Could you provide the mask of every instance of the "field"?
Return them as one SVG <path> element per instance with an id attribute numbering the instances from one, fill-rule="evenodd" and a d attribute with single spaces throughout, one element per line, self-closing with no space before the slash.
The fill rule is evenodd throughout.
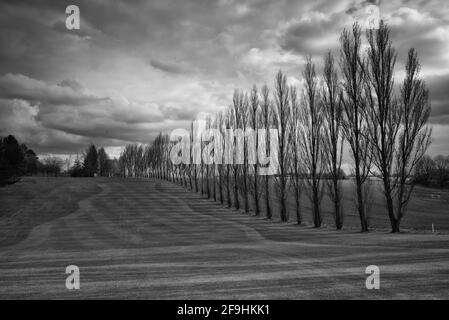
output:
<path id="1" fill-rule="evenodd" d="M 319 298 L 330 299 L 449 298 L 449 208 L 445 195 L 436 200 L 431 191 L 423 189 L 415 195 L 401 234 L 389 234 L 384 212 L 376 212 L 381 203 L 374 202 L 371 212 L 371 220 L 378 229 L 366 234 L 360 234 L 350 204 L 346 204 L 347 228 L 340 232 L 332 230 L 330 216 L 326 214 L 328 227 L 319 229 L 250 216 L 224 207 L 171 183 L 154 180 L 87 178 L 29 178 L 0 190 L 0 298 L 39 298 L 62 299 L 66 298 L 181 299 L 216 299 L 220 298 L 255 299 L 300 299 Z M 72 264 L 80 268 L 81 290 L 67 290 L 65 286 L 65 267 Z M 365 286 L 365 267 L 376 264 L 380 269 L 380 290 L 367 290 Z M 436 234 L 429 231 L 431 222 L 438 227 Z M 304 214 L 310 221 L 310 213 L 305 203 Z"/>
<path id="2" fill-rule="evenodd" d="M 432 231 L 432 224 L 434 225 L 434 229 L 442 231 L 449 231 L 449 191 L 415 186 L 406 214 L 400 226 L 408 230 L 427 231 Z M 390 230 L 390 224 L 387 213 L 381 182 L 373 180 L 369 182 L 369 191 L 367 199 L 367 214 L 370 228 L 380 230 Z M 350 180 L 343 180 L 341 185 L 342 189 L 342 206 L 344 217 L 344 225 L 348 229 L 360 230 L 360 222 L 356 207 L 355 195 L 356 191 L 354 182 Z M 328 188 L 324 188 L 325 194 L 323 198 L 322 205 L 323 225 L 329 227 L 334 227 L 333 205 L 326 192 Z M 304 224 L 312 225 L 312 206 L 306 191 L 303 191 L 301 198 L 301 212 Z M 279 219 L 280 208 L 276 196 L 274 181 L 270 181 L 271 189 L 270 191 L 271 205 L 274 209 L 272 214 Z M 291 221 L 296 221 L 295 210 L 295 200 L 293 196 L 293 189 L 289 189 L 291 194 L 287 202 L 290 218 Z M 250 196 L 250 207 L 254 208 L 252 197 Z M 263 203 L 261 206 L 262 214 L 266 211 Z M 243 208 L 243 198 L 240 197 L 240 203 Z"/>

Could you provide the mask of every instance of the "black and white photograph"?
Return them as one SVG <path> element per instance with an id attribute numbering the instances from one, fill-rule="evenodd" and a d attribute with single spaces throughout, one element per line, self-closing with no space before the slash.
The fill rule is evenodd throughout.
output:
<path id="1" fill-rule="evenodd" d="M 276 314 L 273 302 L 306 300 L 447 300 L 449 296 L 449 2 L 445 0 L 110 0 L 52 1 L 0 0 L 0 300 L 169 300 L 175 303 L 163 312 L 178 319 L 233 318 L 269 319 Z"/>

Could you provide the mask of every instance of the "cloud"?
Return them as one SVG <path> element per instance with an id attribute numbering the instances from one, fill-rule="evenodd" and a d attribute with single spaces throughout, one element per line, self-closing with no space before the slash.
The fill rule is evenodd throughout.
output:
<path id="1" fill-rule="evenodd" d="M 8 74 L 0 77 L 0 109 L 1 125 L 0 134 L 4 135 L 9 133 L 18 134 L 21 138 L 39 151 L 65 152 L 76 151 L 90 141 L 98 141 L 112 146 L 117 145 L 119 140 L 121 144 L 131 141 L 148 142 L 162 127 L 162 123 L 169 127 L 176 124 L 160 111 L 159 106 L 154 103 L 148 103 L 140 104 L 118 94 L 112 97 L 102 97 L 92 94 L 78 81 L 67 79 L 56 85 L 22 75 Z"/>
<path id="2" fill-rule="evenodd" d="M 251 48 L 244 54 L 241 60 L 242 68 L 242 72 L 248 76 L 255 76 L 255 80 L 261 79 L 268 74 L 273 76 L 280 68 L 286 72 L 297 72 L 298 66 L 302 66 L 305 60 L 300 56 L 292 52 L 286 52 L 277 46 L 272 48 L 267 48 L 263 49 L 259 48 Z"/>
<path id="3" fill-rule="evenodd" d="M 420 8 L 401 7 L 385 13 L 383 17 L 391 29 L 391 36 L 398 51 L 400 59 L 404 60 L 409 49 L 414 47 L 419 54 L 423 75 L 428 76 L 447 74 L 449 73 L 449 23 L 442 18 L 434 11 L 427 11 Z"/>
<path id="4" fill-rule="evenodd" d="M 82 92 L 83 88 L 74 80 L 64 80 L 58 85 L 49 85 L 43 81 L 31 78 L 21 74 L 7 74 L 0 77 L 0 98 L 19 99 L 37 101 L 53 105 L 63 104 L 67 104 L 75 106 L 80 106 L 97 102 L 99 102 L 105 98 L 98 97 Z"/>
<path id="5" fill-rule="evenodd" d="M 430 88 L 433 109 L 431 123 L 447 124 L 447 77 L 449 73 L 449 10 L 443 1 L 428 1 L 414 0 L 404 1 L 324 0 L 291 1 L 251 0 L 182 1 L 162 0 L 128 2 L 123 0 L 113 2 L 84 0 L 77 1 L 81 12 L 81 30 L 71 32 L 65 28 L 65 4 L 49 0 L 29 1 L 0 1 L 0 92 L 2 124 L 1 133 L 21 134 L 30 139 L 38 150 L 73 151 L 91 140 L 117 149 L 127 142 L 149 142 L 157 132 L 184 126 L 199 113 L 215 113 L 231 103 L 233 90 L 237 88 L 248 89 L 253 85 L 272 84 L 275 72 L 280 68 L 288 74 L 290 84 L 297 84 L 303 65 L 305 55 L 312 54 L 320 72 L 321 58 L 329 48 L 338 54 L 340 32 L 356 19 L 363 20 L 368 8 L 379 4 L 381 16 L 391 25 L 393 42 L 398 50 L 397 71 L 403 70 L 403 64 L 408 48 L 417 48 L 422 66 L 422 73 Z"/>
<path id="6" fill-rule="evenodd" d="M 449 124 L 449 74 L 446 75 L 429 77 L 426 82 L 429 89 L 432 105 L 431 122 L 436 123 L 445 124 Z"/>
<path id="7" fill-rule="evenodd" d="M 61 131 L 49 129 L 44 127 L 41 122 L 36 119 L 39 112 L 39 106 L 30 104 L 28 101 L 15 99 L 10 100 L 0 99 L 0 135 L 4 135 L 12 133 L 21 141 L 25 143 L 36 151 L 41 153 L 54 152 L 59 153 L 64 150 L 81 150 L 90 140 L 80 136 L 72 135 Z"/>
<path id="8" fill-rule="evenodd" d="M 321 12 L 310 12 L 303 15 L 299 20 L 293 19 L 280 25 L 278 30 L 280 47 L 288 52 L 292 50 L 301 55 L 322 55 L 329 49 L 334 49 L 338 47 L 339 42 L 339 33 L 328 31 L 334 29 L 339 30 L 346 24 L 349 19 L 346 15 L 341 13 L 329 14 Z"/>
<path id="9" fill-rule="evenodd" d="M 150 59 L 150 65 L 155 68 L 168 73 L 177 74 L 184 74 L 189 72 L 193 70 L 192 69 L 188 64 L 184 62 L 172 61 L 166 61 L 154 59 Z"/>

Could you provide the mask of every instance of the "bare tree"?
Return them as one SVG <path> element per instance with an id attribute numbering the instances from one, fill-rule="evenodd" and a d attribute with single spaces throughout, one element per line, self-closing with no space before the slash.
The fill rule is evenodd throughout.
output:
<path id="1" fill-rule="evenodd" d="M 195 136 L 197 134 L 196 129 L 194 126 L 194 122 L 192 120 L 190 128 L 191 135 L 190 139 L 191 139 L 190 147 L 191 153 L 190 151 L 191 156 L 190 161 L 191 161 L 191 165 L 193 168 L 193 174 L 192 172 L 194 179 L 195 191 L 197 194 L 199 190 L 198 179 L 198 168 L 197 163 L 193 160 L 196 160 L 196 156 L 193 154 L 197 152 L 195 148 L 194 142 L 196 141 Z"/>
<path id="2" fill-rule="evenodd" d="M 218 154 L 219 151 L 217 149 L 221 147 L 217 145 L 218 143 L 219 142 L 215 140 L 215 137 L 213 137 L 214 148 L 212 157 L 213 155 L 214 160 L 212 164 L 212 173 L 211 171 L 212 179 L 212 183 L 213 191 L 212 189 L 213 197 L 213 198 L 216 203 L 217 199 L 217 195 L 216 180 L 216 172 L 217 164 L 215 161 L 215 154 Z M 218 130 L 218 121 L 217 117 L 216 117 L 212 119 L 212 122 L 211 127 Z"/>
<path id="3" fill-rule="evenodd" d="M 202 134 L 200 130 L 200 165 L 201 183 L 201 195 L 204 195 L 205 193 L 204 172 L 205 171 L 204 169 L 203 152 L 204 144 Z"/>
<path id="4" fill-rule="evenodd" d="M 323 184 L 321 180 L 325 165 L 324 156 L 324 152 L 322 147 L 324 115 L 322 104 L 319 100 L 319 92 L 317 86 L 317 78 L 314 65 L 311 58 L 308 56 L 303 74 L 305 87 L 303 96 L 304 106 L 300 113 L 300 121 L 299 132 L 301 148 L 300 148 L 302 156 L 301 159 L 304 164 L 307 177 L 304 181 L 307 183 L 311 190 L 309 197 L 312 204 L 313 221 L 316 228 L 320 227 L 322 222 L 321 209 L 321 202 L 323 195 Z"/>
<path id="5" fill-rule="evenodd" d="M 366 213 L 364 194 L 364 183 L 368 176 L 371 163 L 371 153 L 367 138 L 367 125 L 363 110 L 367 107 L 364 95 L 364 61 L 361 54 L 361 31 L 359 26 L 356 22 L 352 27 L 352 32 L 345 29 L 342 33 L 340 40 L 341 44 L 341 68 L 343 80 L 341 99 L 343 110 L 342 127 L 345 138 L 349 144 L 351 153 L 354 163 L 357 208 L 360 219 L 362 232 L 368 231 L 368 223 Z"/>
<path id="6" fill-rule="evenodd" d="M 291 103 L 291 115 L 289 120 L 291 136 L 292 136 L 290 153 L 291 157 L 291 161 L 290 163 L 291 167 L 290 171 L 292 172 L 293 176 L 292 183 L 294 191 L 295 197 L 295 204 L 297 224 L 302 224 L 302 218 L 300 204 L 301 195 L 303 190 L 303 184 L 301 154 L 300 149 L 301 147 L 299 121 L 301 111 L 300 108 L 300 104 L 298 100 L 298 95 L 296 87 L 291 86 L 289 90 Z"/>
<path id="7" fill-rule="evenodd" d="M 255 140 L 255 154 L 257 154 L 259 145 L 258 140 L 258 116 L 259 100 L 259 96 L 257 86 L 254 85 L 251 92 L 250 101 L 251 109 L 250 107 L 251 115 L 252 129 L 254 130 Z M 258 182 L 259 178 L 258 173 L 258 161 L 256 160 L 253 166 L 253 179 L 254 195 L 255 213 L 256 217 L 260 215 L 260 209 L 259 202 L 260 192 L 258 186 Z"/>
<path id="8" fill-rule="evenodd" d="M 240 210 L 239 191 L 238 183 L 239 179 L 238 175 L 239 169 L 239 165 L 237 164 L 237 160 L 239 156 L 238 153 L 241 150 L 238 150 L 237 146 L 239 143 L 238 136 L 234 136 L 233 139 L 234 150 L 233 159 L 233 165 L 234 199 L 234 205 L 236 210 Z M 233 96 L 233 114 L 232 112 L 233 119 L 231 127 L 234 125 L 234 129 L 239 129 L 242 121 L 241 117 L 244 95 L 236 89 Z"/>
<path id="9" fill-rule="evenodd" d="M 209 199 L 211 198 L 210 181 L 209 174 L 210 176 L 210 166 L 209 164 L 205 164 L 206 170 L 206 186 L 207 198 Z M 209 115 L 206 119 L 206 130 L 210 129 L 212 125 L 212 120 L 210 116 Z M 210 142 L 205 142 L 204 145 L 205 147 L 206 143 L 212 143 Z"/>
<path id="10" fill-rule="evenodd" d="M 417 163 L 414 170 L 413 175 L 413 182 L 417 184 L 421 184 L 427 186 L 431 183 L 432 178 L 433 178 L 436 167 L 436 164 L 434 160 L 428 155 L 424 155 Z M 449 168 L 449 161 L 448 162 L 448 170 Z M 443 155 L 441 157 L 444 159 Z M 441 174 L 438 175 L 441 176 Z M 449 156 L 448 159 L 449 160 Z"/>
<path id="11" fill-rule="evenodd" d="M 227 202 L 229 209 L 232 205 L 231 194 L 231 176 L 232 166 L 229 162 L 226 165 L 226 194 Z M 232 107 L 229 107 L 225 115 L 224 124 L 226 129 L 230 129 L 232 125 L 233 117 L 233 111 Z M 225 151 L 230 152 L 230 149 Z"/>
<path id="12" fill-rule="evenodd" d="M 322 100 L 325 124 L 323 130 L 323 146 L 325 153 L 324 159 L 326 162 L 326 172 L 330 175 L 326 180 L 329 193 L 334 206 L 334 211 L 335 225 L 337 230 L 341 230 L 343 226 L 343 212 L 341 202 L 342 196 L 340 179 L 342 170 L 341 168 L 343 152 L 343 138 L 341 125 L 343 112 L 342 106 L 340 100 L 341 89 L 339 85 L 338 73 L 335 66 L 334 58 L 331 52 L 328 52 L 324 59 L 324 85 L 322 91 Z"/>
<path id="13" fill-rule="evenodd" d="M 396 151 L 396 142 L 401 123 L 402 111 L 398 106 L 393 94 L 394 83 L 393 78 L 396 59 L 396 54 L 389 37 L 389 30 L 385 24 L 381 22 L 378 30 L 370 29 L 367 33 L 369 47 L 367 51 L 366 78 L 366 94 L 368 107 L 365 110 L 367 119 L 368 131 L 368 138 L 372 147 L 373 163 L 377 169 L 382 180 L 384 194 L 386 202 L 388 215 L 394 230 L 395 218 L 393 199 L 398 180 L 396 175 L 393 175 L 393 167 Z"/>
<path id="14" fill-rule="evenodd" d="M 241 122 L 241 126 L 243 129 L 243 163 L 242 167 L 243 175 L 243 192 L 244 206 L 245 214 L 249 212 L 248 186 L 248 148 L 247 137 L 246 133 L 249 121 L 249 99 L 247 94 L 245 93 L 241 102 L 240 114 Z"/>
<path id="15" fill-rule="evenodd" d="M 288 186 L 288 180 L 287 176 L 288 170 L 288 146 L 290 139 L 288 124 L 288 119 L 290 115 L 289 104 L 289 90 L 286 77 L 280 70 L 275 77 L 275 102 L 274 106 L 275 118 L 275 124 L 278 131 L 278 141 L 279 145 L 278 150 L 279 174 L 275 176 L 275 181 L 280 207 L 280 215 L 281 221 L 286 222 L 289 218 L 287 208 Z"/>
<path id="16" fill-rule="evenodd" d="M 419 64 L 416 53 L 413 49 L 409 52 L 406 68 L 406 77 L 401 88 L 401 97 L 399 103 L 394 96 L 394 83 L 393 79 L 396 54 L 389 37 L 391 31 L 382 20 L 378 30 L 368 30 L 367 35 L 369 43 L 366 77 L 366 85 L 367 99 L 369 106 L 366 111 L 368 120 L 368 135 L 373 151 L 373 162 L 379 172 L 383 185 L 383 191 L 386 201 L 392 232 L 399 232 L 400 222 L 405 212 L 413 187 L 411 175 L 418 162 L 424 155 L 430 142 L 430 129 L 424 127 L 430 114 L 430 106 L 428 100 L 428 92 L 423 81 L 418 78 Z"/>
<path id="17" fill-rule="evenodd" d="M 431 159 L 430 158 L 430 163 L 427 163 L 428 168 L 426 169 L 431 172 L 429 176 L 431 177 L 426 181 L 432 180 L 434 178 L 435 178 L 436 186 L 443 189 L 449 178 L 449 156 L 445 156 L 440 154 L 440 155 L 435 156 L 433 160 Z"/>
<path id="18" fill-rule="evenodd" d="M 220 145 L 216 146 L 219 150 L 220 154 L 222 155 L 221 162 L 218 166 L 218 171 L 219 179 L 218 184 L 220 203 L 223 204 L 224 202 L 223 190 L 224 176 L 224 166 L 225 168 L 224 161 L 225 157 L 224 150 L 224 145 L 225 141 L 223 138 Z M 222 136 L 224 136 L 225 122 L 225 117 L 223 112 L 219 112 L 216 121 L 217 128 Z"/>
<path id="19" fill-rule="evenodd" d="M 405 213 L 413 189 L 414 183 L 411 177 L 417 165 L 423 157 L 431 141 L 431 129 L 425 126 L 430 115 L 431 109 L 429 101 L 429 93 L 423 80 L 419 76 L 420 66 L 416 51 L 412 48 L 408 54 L 408 58 L 406 64 L 406 75 L 400 90 L 401 95 L 400 100 L 400 105 L 403 113 L 399 137 L 399 151 L 397 157 L 397 174 L 399 178 L 397 198 L 397 211 L 395 219 L 392 225 L 393 232 L 400 232 L 400 223 Z"/>
<path id="20" fill-rule="evenodd" d="M 267 85 L 264 85 L 261 90 L 262 98 L 261 106 L 263 127 L 265 128 L 266 132 L 265 146 L 266 148 L 265 153 L 274 152 L 269 150 L 270 142 L 270 137 L 268 133 L 269 128 L 271 124 L 271 120 L 273 116 L 272 105 L 269 96 L 269 90 Z M 272 214 L 270 204 L 270 193 L 269 176 L 265 174 L 265 196 L 266 216 L 268 219 L 272 219 Z"/>

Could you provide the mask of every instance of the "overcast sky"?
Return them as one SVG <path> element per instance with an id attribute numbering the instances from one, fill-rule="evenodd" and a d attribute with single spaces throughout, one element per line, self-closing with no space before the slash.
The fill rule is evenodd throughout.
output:
<path id="1" fill-rule="evenodd" d="M 252 84 L 272 86 L 275 72 L 279 69 L 286 71 L 290 84 L 297 84 L 306 55 L 311 54 L 320 69 L 321 58 L 329 48 L 338 53 L 339 34 L 355 20 L 366 21 L 367 8 L 374 4 L 380 7 L 381 16 L 392 27 L 392 39 L 398 52 L 397 77 L 403 75 L 403 62 L 409 47 L 417 48 L 422 66 L 422 74 L 430 88 L 432 103 L 433 144 L 428 151 L 432 154 L 449 154 L 449 6 L 448 0 L 432 1 L 421 0 L 371 1 L 333 0 L 287 1 L 254 0 L 240 1 L 229 0 L 129 1 L 4 1 L 0 2 L 0 135 L 13 134 L 39 153 L 69 154 L 83 150 L 90 141 L 106 148 L 113 155 L 117 155 L 121 146 L 130 142 L 149 143 L 158 132 L 184 126 L 201 112 L 215 112 L 230 104 L 234 88 L 249 89 Z M 81 28 L 77 31 L 65 29 L 65 7 L 77 3 L 81 13 Z"/>

